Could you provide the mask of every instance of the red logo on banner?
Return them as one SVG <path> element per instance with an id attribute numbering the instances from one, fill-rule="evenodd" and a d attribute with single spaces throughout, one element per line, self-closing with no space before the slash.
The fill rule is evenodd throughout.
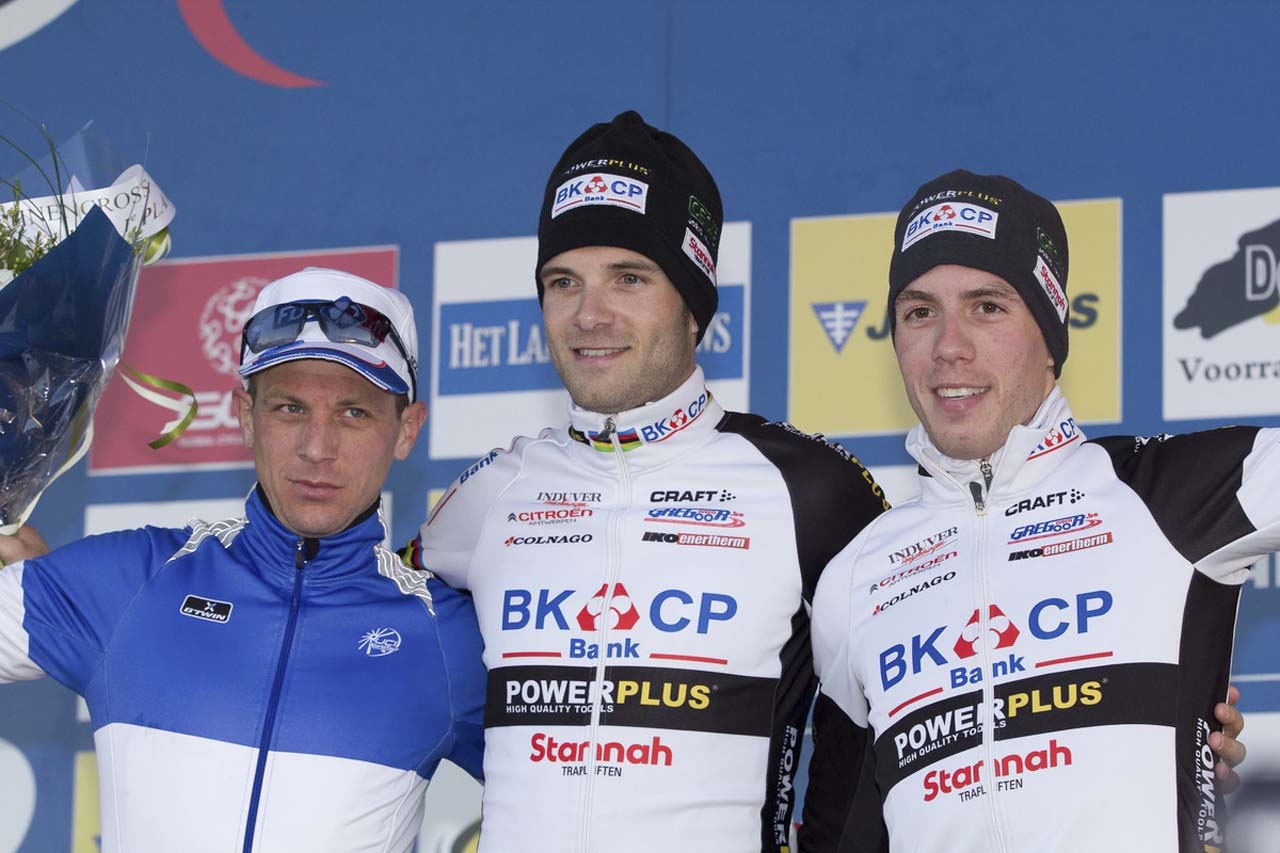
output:
<path id="1" fill-rule="evenodd" d="M 395 288 L 398 263 L 396 247 L 367 248 L 167 260 L 142 270 L 122 360 L 135 369 L 184 384 L 196 393 L 200 412 L 185 433 L 174 442 L 156 451 L 146 445 L 173 414 L 144 400 L 127 387 L 118 374 L 112 377 L 95 416 L 97 429 L 90 455 L 90 473 L 116 473 L 133 470 L 168 470 L 195 467 L 251 467 L 252 455 L 244 446 L 232 403 L 232 391 L 241 384 L 238 375 L 240 335 L 259 292 L 268 282 L 308 266 L 323 266 L 347 271 Z"/>

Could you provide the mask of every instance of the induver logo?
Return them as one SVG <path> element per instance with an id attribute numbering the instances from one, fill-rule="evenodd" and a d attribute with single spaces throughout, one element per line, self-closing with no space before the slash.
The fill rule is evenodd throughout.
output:
<path id="1" fill-rule="evenodd" d="M 1280 305 L 1280 270 L 1277 263 L 1277 255 L 1280 251 L 1280 220 L 1240 237 L 1238 251 L 1230 259 L 1215 264 L 1205 271 L 1184 308 L 1174 318 L 1174 327 L 1178 329 L 1199 328 L 1202 339 L 1210 339 L 1229 328 L 1271 311 Z"/>

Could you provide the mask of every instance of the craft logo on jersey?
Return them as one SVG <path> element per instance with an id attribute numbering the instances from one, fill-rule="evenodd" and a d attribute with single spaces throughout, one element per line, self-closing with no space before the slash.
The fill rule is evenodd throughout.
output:
<path id="1" fill-rule="evenodd" d="M 118 375 L 113 377 L 103 396 L 98 421 L 112 424 L 112 429 L 99 431 L 91 448 L 90 468 L 93 473 L 138 470 L 243 467 L 252 466 L 252 454 L 245 446 L 232 395 L 242 385 L 235 371 L 239 367 L 241 335 L 260 290 L 269 282 L 308 266 L 342 269 L 388 287 L 395 287 L 398 259 L 394 246 L 168 260 L 144 269 L 139 280 L 123 361 L 141 372 L 182 383 L 192 389 L 199 409 L 185 433 L 164 447 L 153 449 L 138 437 L 156 437 L 173 413 L 141 399 Z"/>
<path id="2" fill-rule="evenodd" d="M 641 214 L 645 213 L 649 186 L 646 182 L 614 174 L 595 173 L 569 179 L 557 187 L 550 215 L 553 220 L 566 211 L 582 206 L 597 205 L 615 206 Z"/>
<path id="3" fill-rule="evenodd" d="M 941 231 L 954 230 L 991 239 L 995 238 L 999 214 L 985 207 L 964 202 L 954 201 L 934 205 L 917 214 L 905 229 L 901 248 L 903 252 L 921 239 Z"/>
<path id="4" fill-rule="evenodd" d="M 400 650 L 402 643 L 402 637 L 395 628 L 375 628 L 365 633 L 361 638 L 357 647 L 369 657 L 379 657 L 391 654 Z"/>
<path id="5" fill-rule="evenodd" d="M 1246 417 L 1280 414 L 1280 363 L 1275 356 L 1280 347 L 1280 218 L 1280 188 L 1165 195 L 1164 305 L 1164 402 L 1166 419 Z"/>
<path id="6" fill-rule="evenodd" d="M 712 487 L 697 489 L 657 489 L 650 492 L 649 500 L 654 503 L 667 502 L 706 502 L 714 500 L 722 503 L 734 500 L 737 496 L 724 489 Z"/>
<path id="7" fill-rule="evenodd" d="M 1090 631 L 1092 623 L 1112 611 L 1115 599 L 1110 591 L 1100 589 L 1077 593 L 1074 597 L 1054 596 L 1042 599 L 1030 607 L 1025 619 L 1015 624 L 995 602 L 988 606 L 984 629 L 981 609 L 976 609 L 958 632 L 951 648 L 956 660 L 965 661 L 975 657 L 981 647 L 993 652 L 1012 648 L 1026 629 L 1035 640 L 1052 641 L 1067 635 L 1084 635 Z M 903 682 L 909 674 L 917 676 L 936 667 L 946 667 L 950 662 L 944 651 L 943 638 L 950 626 L 943 624 L 928 632 L 916 634 L 907 642 L 892 644 L 878 655 L 882 689 L 886 691 Z M 1027 670 L 1025 655 L 1031 652 L 1023 647 L 1020 654 L 1009 652 L 1006 657 L 993 661 L 988 677 L 1001 677 Z M 958 666 L 949 669 L 949 686 L 953 689 L 983 682 L 983 667 Z M 1082 657 L 1043 660 L 1032 665 L 1040 668 L 1082 658 Z M 890 717 L 913 702 L 943 690 L 939 687 L 895 708 Z M 1111 651 L 1101 651 L 1088 657 L 1110 656 Z"/>
<path id="8" fill-rule="evenodd" d="M 1010 505 L 1005 511 L 1005 516 L 1010 517 L 1023 512 L 1065 505 L 1067 503 L 1074 504 L 1085 497 L 1085 492 L 1072 487 L 1071 489 L 1020 500 L 1015 504 Z"/>
<path id="9" fill-rule="evenodd" d="M 202 597 L 194 595 L 188 595 L 181 606 L 180 611 L 183 615 L 222 624 L 229 621 L 233 607 L 232 603 Z"/>
<path id="10" fill-rule="evenodd" d="M 867 303 L 863 301 L 824 302 L 812 303 L 812 308 L 821 326 L 835 350 L 837 354 L 841 352 L 862 315 Z"/>
<path id="11" fill-rule="evenodd" d="M 606 615 L 605 624 L 609 630 L 630 630 L 641 617 L 625 588 L 621 583 L 614 584 L 612 595 L 608 600 L 608 611 L 605 610 L 609 586 L 606 582 L 586 603 L 578 613 L 576 619 L 580 628 L 585 631 L 596 631 L 602 614 Z"/>

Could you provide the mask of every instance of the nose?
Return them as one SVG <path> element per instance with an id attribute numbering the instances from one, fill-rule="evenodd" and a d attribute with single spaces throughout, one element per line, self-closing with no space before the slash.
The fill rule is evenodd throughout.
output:
<path id="1" fill-rule="evenodd" d="M 584 287 L 575 312 L 574 319 L 575 325 L 584 330 L 590 330 L 610 324 L 613 318 L 613 308 L 606 288 L 592 284 L 588 284 Z"/>
<path id="2" fill-rule="evenodd" d="M 937 332 L 934 342 L 934 359 L 947 363 L 971 360 L 974 356 L 973 340 L 964 318 L 951 311 L 942 316 L 936 328 Z"/>
<path id="3" fill-rule="evenodd" d="M 300 432 L 297 453 L 303 460 L 313 463 L 330 461 L 338 457 L 338 426 L 326 418 L 313 415 Z"/>

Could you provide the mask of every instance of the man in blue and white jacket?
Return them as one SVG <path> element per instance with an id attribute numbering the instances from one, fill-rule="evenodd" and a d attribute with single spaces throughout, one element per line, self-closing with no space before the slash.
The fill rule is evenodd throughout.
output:
<path id="1" fill-rule="evenodd" d="M 347 273 L 310 268 L 267 285 L 246 325 L 236 406 L 246 441 L 254 452 L 258 484 L 247 500 L 244 517 L 179 529 L 151 528 L 92 537 L 0 570 L 0 682 L 50 676 L 85 697 L 92 719 L 99 766 L 104 851 L 403 851 L 411 849 L 421 819 L 424 789 L 443 757 L 480 776 L 485 679 L 476 619 L 470 599 L 422 572 L 410 572 L 384 544 L 388 530 L 378 500 L 391 461 L 408 456 L 427 414 L 416 393 L 416 336 L 411 305 L 403 295 Z"/>

